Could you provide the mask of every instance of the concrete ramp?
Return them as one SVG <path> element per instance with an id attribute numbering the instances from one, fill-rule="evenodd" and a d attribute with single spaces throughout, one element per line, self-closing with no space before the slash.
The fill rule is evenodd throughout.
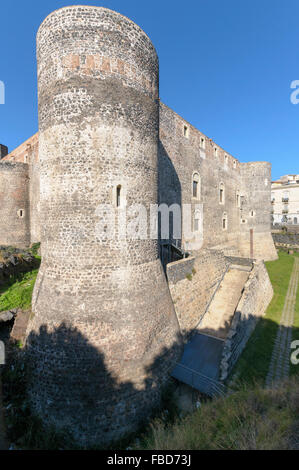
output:
<path id="1" fill-rule="evenodd" d="M 225 394 L 225 387 L 219 380 L 220 367 L 226 338 L 230 328 L 234 315 L 242 294 L 245 284 L 248 279 L 252 266 L 236 265 L 232 265 L 224 276 L 222 281 L 212 300 L 208 309 L 188 344 L 185 346 L 183 356 L 179 364 L 178 363 L 172 373 L 173 377 L 190 386 L 210 396 L 221 395 Z"/>
<path id="2" fill-rule="evenodd" d="M 221 394 L 222 385 L 218 383 L 219 370 L 222 354 L 224 342 L 223 340 L 199 333 L 196 333 L 185 347 L 182 359 L 172 372 L 172 376 L 178 380 L 210 396 Z"/>
<path id="3" fill-rule="evenodd" d="M 233 265 L 225 275 L 212 301 L 208 310 L 197 328 L 198 332 L 210 335 L 217 338 L 225 339 L 229 330 L 232 319 L 239 301 L 241 297 L 244 286 L 249 276 L 250 267 Z"/>

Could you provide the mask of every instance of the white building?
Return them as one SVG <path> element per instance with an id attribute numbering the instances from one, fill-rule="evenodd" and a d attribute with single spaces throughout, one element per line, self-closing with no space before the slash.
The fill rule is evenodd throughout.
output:
<path id="1" fill-rule="evenodd" d="M 271 194 L 272 208 L 272 218 L 273 224 L 292 224 L 299 225 L 299 174 L 295 175 L 285 175 L 278 180 L 272 182 Z"/>

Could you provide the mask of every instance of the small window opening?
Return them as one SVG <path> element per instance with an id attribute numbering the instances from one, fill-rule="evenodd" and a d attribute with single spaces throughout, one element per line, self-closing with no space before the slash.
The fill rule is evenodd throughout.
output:
<path id="1" fill-rule="evenodd" d="M 183 129 L 184 137 L 189 138 L 189 129 L 185 124 Z"/>
<path id="2" fill-rule="evenodd" d="M 219 200 L 220 204 L 224 204 L 225 198 L 225 193 L 224 184 L 222 183 L 220 184 L 219 193 Z"/>
<path id="3" fill-rule="evenodd" d="M 234 168 L 236 168 L 237 163 L 235 159 L 233 164 Z"/>
<path id="4" fill-rule="evenodd" d="M 214 155 L 217 156 L 218 152 L 218 150 L 216 146 L 214 149 Z"/>
<path id="5" fill-rule="evenodd" d="M 18 217 L 23 218 L 24 216 L 24 210 L 22 209 L 18 210 L 17 213 Z"/>
<path id="6" fill-rule="evenodd" d="M 121 185 L 119 185 L 117 186 L 116 195 L 116 203 L 117 207 L 120 207 L 121 203 Z"/>
<path id="7" fill-rule="evenodd" d="M 227 215 L 228 214 L 224 213 L 222 219 L 222 228 L 223 230 L 227 230 Z"/>
<path id="8" fill-rule="evenodd" d="M 200 197 L 200 178 L 198 173 L 196 173 L 193 175 L 192 184 L 192 196 L 195 198 L 199 199 Z"/>
<path id="9" fill-rule="evenodd" d="M 193 197 L 197 198 L 198 190 L 198 181 L 193 180 Z"/>
<path id="10" fill-rule="evenodd" d="M 202 136 L 200 141 L 201 143 L 201 147 L 204 148 L 205 148 L 205 138 L 203 137 Z"/>
<path id="11" fill-rule="evenodd" d="M 229 156 L 225 155 L 225 164 L 228 165 L 228 157 Z"/>

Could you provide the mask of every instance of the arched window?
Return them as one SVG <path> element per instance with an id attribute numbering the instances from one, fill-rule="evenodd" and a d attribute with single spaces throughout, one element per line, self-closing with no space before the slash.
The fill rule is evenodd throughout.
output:
<path id="1" fill-rule="evenodd" d="M 200 221 L 201 215 L 199 210 L 196 210 L 194 216 L 194 232 L 199 232 L 200 230 Z"/>
<path id="2" fill-rule="evenodd" d="M 237 190 L 236 195 L 236 205 L 239 209 L 241 205 L 240 202 L 240 192 L 241 191 Z"/>
<path id="3" fill-rule="evenodd" d="M 224 212 L 222 218 L 222 228 L 223 230 L 227 230 L 228 223 L 227 220 L 227 214 L 228 213 Z"/>
<path id="4" fill-rule="evenodd" d="M 198 173 L 196 172 L 195 172 L 192 177 L 192 197 L 198 199 L 200 199 L 201 187 L 200 177 Z"/>
<path id="5" fill-rule="evenodd" d="M 298 222 L 298 218 L 296 217 L 294 217 L 294 224 L 296 224 L 297 226 Z"/>
<path id="6" fill-rule="evenodd" d="M 220 183 L 219 188 L 219 202 L 220 204 L 224 204 L 225 202 L 225 188 L 224 183 Z"/>

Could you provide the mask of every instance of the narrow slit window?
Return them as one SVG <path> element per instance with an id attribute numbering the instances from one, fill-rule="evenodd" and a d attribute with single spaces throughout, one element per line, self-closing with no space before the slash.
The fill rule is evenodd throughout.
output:
<path id="1" fill-rule="evenodd" d="M 225 184 L 221 183 L 219 189 L 219 202 L 220 204 L 224 204 L 225 200 L 225 190 L 224 185 Z"/>
<path id="2" fill-rule="evenodd" d="M 118 185 L 116 191 L 116 203 L 117 207 L 120 207 L 121 205 L 121 185 Z"/>
<path id="3" fill-rule="evenodd" d="M 227 230 L 227 215 L 228 214 L 224 213 L 222 219 L 222 228 L 223 230 Z"/>
<path id="4" fill-rule="evenodd" d="M 188 126 L 184 125 L 183 132 L 185 138 L 188 138 L 189 136 L 189 131 Z"/>

